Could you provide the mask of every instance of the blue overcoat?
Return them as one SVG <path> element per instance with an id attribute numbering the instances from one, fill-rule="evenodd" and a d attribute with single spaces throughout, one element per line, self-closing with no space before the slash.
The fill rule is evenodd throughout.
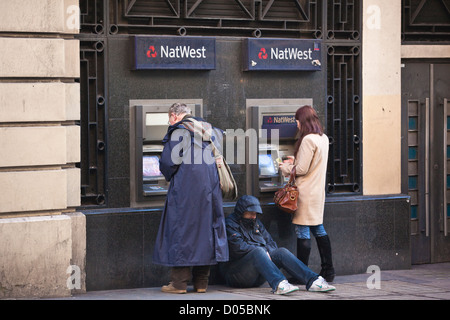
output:
<path id="1" fill-rule="evenodd" d="M 222 196 L 216 164 L 212 161 L 199 160 L 198 156 L 204 157 L 211 156 L 210 142 L 195 138 L 193 132 L 189 131 L 183 123 L 190 120 L 186 118 L 170 127 L 163 141 L 164 147 L 160 161 L 160 170 L 170 184 L 157 236 L 153 254 L 153 263 L 172 267 L 212 265 L 228 260 L 228 250 Z M 203 119 L 194 118 L 205 123 Z"/>

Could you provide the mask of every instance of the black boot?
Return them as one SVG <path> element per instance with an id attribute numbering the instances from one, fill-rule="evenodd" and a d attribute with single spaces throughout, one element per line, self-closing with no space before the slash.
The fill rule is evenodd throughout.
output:
<path id="1" fill-rule="evenodd" d="M 297 258 L 301 261 L 307 266 L 308 266 L 310 253 L 311 249 L 311 239 L 301 239 L 297 238 Z"/>
<path id="2" fill-rule="evenodd" d="M 325 236 L 317 237 L 316 240 L 321 260 L 321 270 L 319 275 L 323 277 L 328 282 L 333 282 L 335 275 L 335 271 L 333 266 L 332 257 L 332 253 L 330 241 L 328 235 Z"/>

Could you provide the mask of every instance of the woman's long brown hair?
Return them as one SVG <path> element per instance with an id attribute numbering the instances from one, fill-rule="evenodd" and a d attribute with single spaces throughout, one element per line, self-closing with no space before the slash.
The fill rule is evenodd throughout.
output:
<path id="1" fill-rule="evenodd" d="M 315 110 L 311 106 L 307 105 L 306 106 L 300 107 L 297 111 L 294 118 L 300 122 L 299 137 L 295 145 L 295 157 L 297 157 L 298 151 L 304 137 L 309 134 L 318 134 L 322 136 L 324 132 L 318 116 Z"/>

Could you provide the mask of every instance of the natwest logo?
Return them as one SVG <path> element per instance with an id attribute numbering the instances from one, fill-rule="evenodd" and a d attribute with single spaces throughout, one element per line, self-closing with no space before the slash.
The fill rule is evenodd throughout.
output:
<path id="1" fill-rule="evenodd" d="M 157 53 L 153 45 L 149 46 L 149 48 L 147 52 L 147 56 L 148 58 L 152 58 L 157 57 Z"/>
<path id="2" fill-rule="evenodd" d="M 312 60 L 312 51 L 310 47 L 308 50 L 301 50 L 298 48 L 292 47 L 294 48 L 271 48 L 271 59 L 284 60 Z"/>
<path id="3" fill-rule="evenodd" d="M 261 48 L 259 53 L 258 55 L 259 59 L 267 59 L 268 57 L 268 55 L 265 48 Z"/>
<path id="4" fill-rule="evenodd" d="M 270 48 L 270 59 L 281 60 L 312 60 L 312 49 L 304 50 L 300 50 L 297 48 Z M 265 48 L 261 48 L 258 54 L 259 60 L 265 60 L 269 58 L 269 55 Z"/>
<path id="5" fill-rule="evenodd" d="M 206 59 L 206 49 L 203 45 L 201 48 L 193 48 L 190 46 L 176 46 L 172 47 L 168 46 L 160 46 L 159 54 L 161 58 L 167 58 L 178 59 L 182 58 L 193 59 Z M 154 58 L 158 56 L 158 53 L 153 45 L 150 45 L 146 54 L 148 58 Z"/>
<path id="6" fill-rule="evenodd" d="M 242 47 L 245 59 L 244 71 L 261 70 L 294 70 L 317 71 L 321 71 L 321 62 L 322 54 L 321 50 L 322 42 L 318 40 L 288 39 L 274 39 L 270 38 L 264 39 L 255 39 L 249 38 L 244 40 Z"/>
<path id="7" fill-rule="evenodd" d="M 134 64 L 135 70 L 148 69 L 182 69 L 205 70 L 211 70 L 215 69 L 216 54 L 215 45 L 215 38 L 207 37 L 172 37 L 162 36 L 158 37 L 152 36 L 134 36 Z"/>
<path id="8" fill-rule="evenodd" d="M 295 117 L 294 115 L 272 115 L 268 116 L 264 116 L 263 119 L 263 124 L 275 124 L 273 125 L 282 124 L 296 124 Z"/>

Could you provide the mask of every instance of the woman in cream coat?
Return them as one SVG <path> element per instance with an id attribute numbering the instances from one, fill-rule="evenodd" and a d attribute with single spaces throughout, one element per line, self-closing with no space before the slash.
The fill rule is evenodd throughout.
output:
<path id="1" fill-rule="evenodd" d="M 329 144 L 329 138 L 324 134 L 322 126 L 315 110 L 310 106 L 303 106 L 297 110 L 295 117 L 299 131 L 299 138 L 295 146 L 295 158 L 289 160 L 284 163 L 280 164 L 280 168 L 285 176 L 289 175 L 295 165 L 296 171 L 296 182 L 299 192 L 298 208 L 293 217 L 292 222 L 295 226 L 297 237 L 297 256 L 304 264 L 308 265 L 309 257 L 311 249 L 311 244 L 310 231 L 316 239 L 321 259 L 321 265 L 322 269 L 320 275 L 325 278 L 328 283 L 334 280 L 335 273 L 332 261 L 331 247 L 329 238 L 323 226 L 323 220 L 325 197 L 325 189 Z"/>

